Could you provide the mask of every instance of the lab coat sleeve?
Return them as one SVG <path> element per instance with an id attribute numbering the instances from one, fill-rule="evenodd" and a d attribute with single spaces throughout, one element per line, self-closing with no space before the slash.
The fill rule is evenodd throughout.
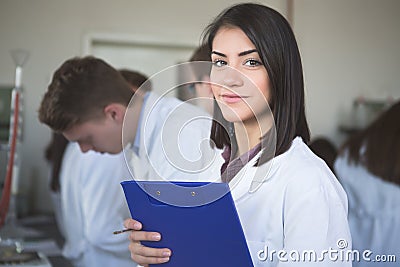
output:
<path id="1" fill-rule="evenodd" d="M 126 178 L 126 172 L 122 155 L 108 155 L 92 154 L 91 158 L 87 160 L 87 165 L 82 176 L 85 182 L 82 187 L 82 208 L 84 216 L 84 234 L 86 239 L 88 251 L 85 255 L 85 262 L 91 267 L 96 261 L 99 266 L 135 266 L 135 264 L 130 258 L 130 253 L 128 249 L 129 241 L 125 234 L 119 235 L 113 235 L 113 231 L 123 228 L 123 220 L 130 217 L 122 189 L 119 183 Z"/>
<path id="2" fill-rule="evenodd" d="M 83 234 L 83 217 L 81 204 L 82 186 L 81 172 L 82 168 L 81 169 L 82 164 L 80 148 L 76 143 L 69 143 L 66 148 L 64 155 L 60 172 L 61 198 L 61 211 L 63 223 L 64 224 L 65 242 L 63 248 L 63 256 L 75 263 L 73 264 L 79 266 L 86 248 L 86 241 L 82 238 Z"/>
<path id="3" fill-rule="evenodd" d="M 348 227 L 347 218 L 347 205 L 332 185 L 335 178 L 326 171 L 318 168 L 306 168 L 303 173 L 301 170 L 297 175 L 293 175 L 293 179 L 288 183 L 284 197 L 283 221 L 284 225 L 284 250 L 287 254 L 286 257 L 287 261 L 280 261 L 278 266 L 351 266 L 351 261 L 342 261 L 341 256 L 347 249 L 351 249 L 351 239 Z"/>

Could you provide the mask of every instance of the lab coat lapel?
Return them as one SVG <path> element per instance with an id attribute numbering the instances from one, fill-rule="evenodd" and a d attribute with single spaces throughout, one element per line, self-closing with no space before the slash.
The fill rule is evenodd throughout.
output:
<path id="1" fill-rule="evenodd" d="M 233 200 L 236 201 L 243 196 L 249 191 L 253 178 L 257 171 L 257 167 L 254 167 L 254 165 L 257 161 L 261 154 L 261 152 L 259 152 L 256 156 L 247 163 L 237 174 L 229 183 Z"/>
<path id="2" fill-rule="evenodd" d="M 273 174 L 277 169 L 277 165 L 276 158 L 274 158 L 260 166 L 254 166 L 261 155 L 263 151 L 260 151 L 256 156 L 245 165 L 242 169 L 232 180 L 229 184 L 231 190 L 232 196 L 235 201 L 239 199 L 247 193 L 251 194 L 256 192 L 263 184 L 273 176 Z"/>

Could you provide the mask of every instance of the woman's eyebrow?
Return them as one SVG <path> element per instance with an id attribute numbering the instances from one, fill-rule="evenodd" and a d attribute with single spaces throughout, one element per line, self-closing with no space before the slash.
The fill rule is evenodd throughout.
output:
<path id="1" fill-rule="evenodd" d="M 250 49 L 252 50 L 247 50 L 242 52 L 237 55 L 240 56 L 244 56 L 250 54 L 254 52 L 258 52 L 257 51 L 256 49 Z"/>
<path id="2" fill-rule="evenodd" d="M 252 50 L 247 50 L 239 53 L 238 55 L 239 57 L 247 55 L 252 53 L 257 52 L 257 49 L 250 49 Z M 227 57 L 226 55 L 220 52 L 214 51 L 210 52 L 213 54 L 215 54 L 222 57 Z"/>
<path id="3" fill-rule="evenodd" d="M 222 57 L 226 57 L 226 55 L 222 53 L 216 51 L 212 51 L 211 54 L 215 54 Z"/>

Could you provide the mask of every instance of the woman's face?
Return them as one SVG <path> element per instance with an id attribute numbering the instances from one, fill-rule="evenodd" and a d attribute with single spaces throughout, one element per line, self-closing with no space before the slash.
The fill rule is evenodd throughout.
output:
<path id="1" fill-rule="evenodd" d="M 225 119 L 231 122 L 241 122 L 245 123 L 249 120 L 259 119 L 269 112 L 268 102 L 270 98 L 270 80 L 266 68 L 262 63 L 259 55 L 254 45 L 242 30 L 238 28 L 234 28 L 222 27 L 216 34 L 212 43 L 212 59 L 213 65 L 211 73 L 212 91 L 216 99 Z"/>

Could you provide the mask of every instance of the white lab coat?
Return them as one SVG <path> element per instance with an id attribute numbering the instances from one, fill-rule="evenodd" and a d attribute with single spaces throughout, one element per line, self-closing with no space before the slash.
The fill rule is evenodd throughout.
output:
<path id="1" fill-rule="evenodd" d="M 161 97 L 154 93 L 149 93 L 147 100 L 142 109 L 142 121 L 140 126 L 140 143 L 138 155 L 132 150 L 132 142 L 124 150 L 126 159 L 129 164 L 132 176 L 137 180 L 198 181 L 196 180 L 209 181 L 215 181 L 220 179 L 219 168 L 214 168 L 221 165 L 220 155 L 221 151 L 217 150 L 211 149 L 209 139 L 212 120 L 210 116 L 199 108 L 193 105 L 185 103 L 175 98 Z M 218 164 L 214 164 L 216 159 L 218 159 Z"/>
<path id="2" fill-rule="evenodd" d="M 383 180 L 370 173 L 365 167 L 353 163 L 349 165 L 348 160 L 347 151 L 342 156 L 338 157 L 334 166 L 337 176 L 347 193 L 349 201 L 349 223 L 353 241 L 353 248 L 360 251 L 369 250 L 374 254 L 367 257 L 374 261 L 376 255 L 395 255 L 398 262 L 385 262 L 367 261 L 363 259 L 359 262 L 354 262 L 353 266 L 361 267 L 364 266 L 399 266 L 400 254 L 400 186 Z"/>
<path id="3" fill-rule="evenodd" d="M 60 175 L 61 189 L 62 215 L 65 227 L 66 241 L 63 250 L 63 255 L 72 261 L 75 266 L 84 267 L 109 266 L 127 267 L 136 265 L 130 258 L 130 253 L 128 249 L 129 241 L 126 234 L 113 235 L 113 231 L 123 228 L 123 221 L 130 216 L 122 189 L 119 183 L 124 180 L 129 179 L 129 174 L 122 153 L 117 155 L 102 154 L 94 152 L 81 153 L 78 143 L 69 143 L 65 151 Z"/>
<path id="4" fill-rule="evenodd" d="M 252 159 L 233 179 L 230 183 L 232 193 L 255 267 L 256 266 L 329 266 L 351 266 L 351 262 L 330 261 L 327 255 L 325 261 L 315 263 L 307 261 L 292 262 L 291 258 L 296 258 L 296 251 L 290 256 L 291 251 L 295 250 L 299 252 L 314 250 L 319 258 L 322 251 L 330 248 L 339 250 L 337 244 L 338 240 L 346 240 L 347 248 L 351 248 L 351 239 L 347 219 L 347 199 L 344 191 L 335 177 L 323 161 L 313 154 L 303 142 L 298 136 L 293 141 L 289 150 L 274 158 L 271 162 L 264 164 L 259 167 L 253 167 L 259 155 Z M 263 181 L 255 192 L 249 194 L 249 189 L 255 176 L 258 181 Z M 281 249 L 287 252 L 285 257 L 282 253 L 281 258 L 287 262 L 279 261 L 277 254 Z M 277 252 L 273 256 L 269 255 L 273 250 Z"/>

